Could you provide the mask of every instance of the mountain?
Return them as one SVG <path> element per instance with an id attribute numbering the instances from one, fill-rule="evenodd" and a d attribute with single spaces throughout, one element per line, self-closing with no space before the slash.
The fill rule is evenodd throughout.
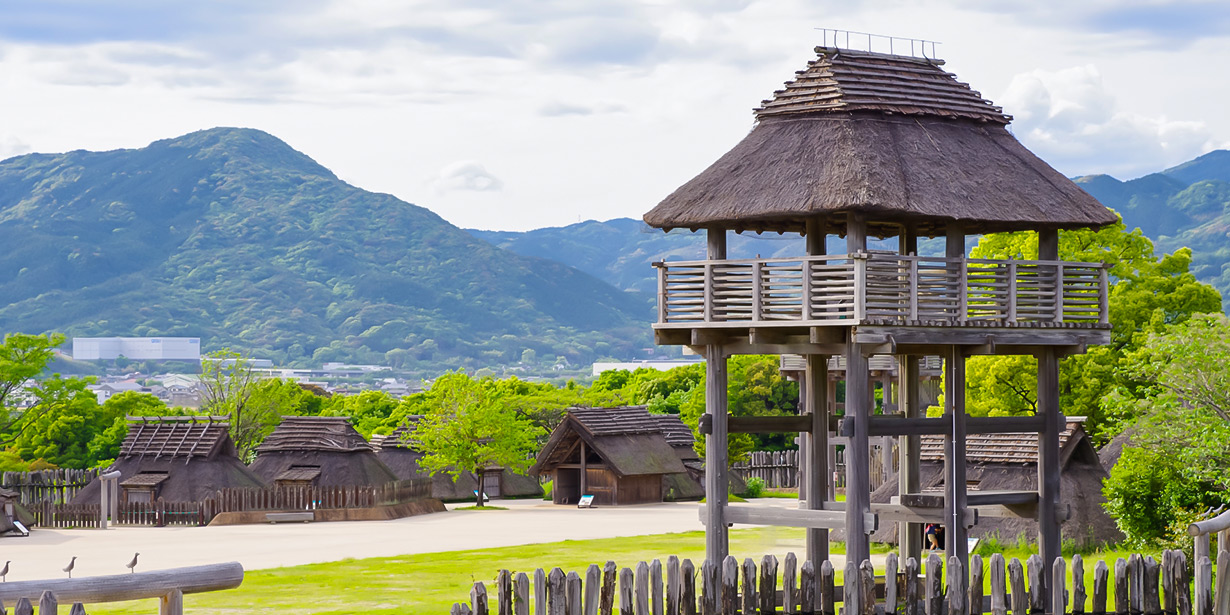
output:
<path id="1" fill-rule="evenodd" d="M 0 332 L 63 332 L 71 336 L 199 336 L 206 350 L 228 347 L 258 357 L 302 365 L 331 361 L 378 363 L 423 370 L 516 364 L 528 348 L 547 362 L 560 355 L 577 364 L 605 356 L 630 357 L 651 343 L 647 322 L 653 312 L 648 296 L 623 291 L 561 263 L 504 251 L 453 226 L 426 209 L 341 182 L 331 171 L 269 134 L 251 129 L 216 128 L 154 143 L 144 149 L 23 155 L 0 164 Z"/>
<path id="2" fill-rule="evenodd" d="M 1200 280 L 1211 284 L 1221 292 L 1224 305 L 1230 310 L 1230 150 L 1216 150 L 1180 165 L 1132 180 L 1122 181 L 1106 175 L 1093 175 L 1076 178 L 1076 182 L 1100 201 L 1119 212 L 1129 228 L 1137 227 L 1154 241 L 1159 251 L 1170 252 L 1183 247 L 1191 247 L 1193 254 L 1192 271 Z"/>

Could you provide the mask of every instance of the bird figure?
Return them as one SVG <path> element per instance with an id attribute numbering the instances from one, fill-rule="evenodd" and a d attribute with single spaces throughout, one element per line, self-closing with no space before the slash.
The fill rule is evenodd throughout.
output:
<path id="1" fill-rule="evenodd" d="M 125 565 L 131 572 L 135 573 L 135 568 L 137 564 L 140 553 L 138 552 L 134 554 L 132 560 Z"/>
<path id="2" fill-rule="evenodd" d="M 6 577 L 9 570 L 9 565 L 12 561 L 6 561 L 3 566 L 0 570 L 0 582 L 6 582 Z"/>
<path id="3" fill-rule="evenodd" d="M 74 555 L 72 559 L 66 567 L 62 569 L 64 572 L 68 573 L 68 578 L 72 579 L 72 571 L 75 566 L 75 561 L 78 557 Z"/>

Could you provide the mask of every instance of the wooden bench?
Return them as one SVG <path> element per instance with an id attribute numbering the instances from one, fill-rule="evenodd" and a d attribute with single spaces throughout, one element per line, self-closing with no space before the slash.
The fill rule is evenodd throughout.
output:
<path id="1" fill-rule="evenodd" d="M 314 520 L 314 513 L 309 511 L 303 511 L 299 512 L 276 512 L 266 513 L 266 518 L 270 523 L 289 522 L 310 522 Z"/>

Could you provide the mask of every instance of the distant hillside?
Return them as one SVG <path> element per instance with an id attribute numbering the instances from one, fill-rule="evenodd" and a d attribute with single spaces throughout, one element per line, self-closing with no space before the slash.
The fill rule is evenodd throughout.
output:
<path id="1" fill-rule="evenodd" d="M 1222 294 L 1224 304 L 1230 309 L 1230 151 L 1217 150 L 1172 168 L 1128 181 L 1121 181 L 1107 175 L 1094 175 L 1077 178 L 1076 182 L 1102 202 L 1120 213 L 1129 227 L 1138 227 L 1148 236 L 1153 238 L 1158 249 L 1169 253 L 1184 246 L 1193 250 L 1193 271 L 1199 279 L 1216 287 Z"/>
<path id="2" fill-rule="evenodd" d="M 515 364 L 529 348 L 544 362 L 561 355 L 578 364 L 604 356 L 629 357 L 651 344 L 647 321 L 652 312 L 648 297 L 623 291 L 558 262 L 513 254 L 476 239 L 423 208 L 348 185 L 320 165 L 269 134 L 249 129 L 216 128 L 157 142 L 138 150 L 24 155 L 0 163 L 0 332 L 62 331 L 70 335 L 201 336 L 207 350 L 228 347 L 277 361 L 304 364 L 331 361 L 389 363 L 414 369 Z"/>

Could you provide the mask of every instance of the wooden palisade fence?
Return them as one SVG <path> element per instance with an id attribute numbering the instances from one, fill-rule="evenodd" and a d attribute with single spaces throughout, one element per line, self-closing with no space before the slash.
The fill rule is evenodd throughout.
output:
<path id="1" fill-rule="evenodd" d="M 24 472 L 0 472 L 0 487 L 18 492 L 20 502 L 26 506 L 37 505 L 45 501 L 57 503 L 67 502 L 99 475 L 99 469 L 55 469 Z"/>
<path id="2" fill-rule="evenodd" d="M 219 513 L 257 511 L 309 511 L 323 509 L 360 508 L 397 504 L 431 497 L 431 479 L 411 479 L 392 482 L 380 486 L 314 487 L 236 488 L 220 490 L 214 496 L 199 502 L 169 502 L 159 499 L 151 503 L 122 503 L 117 505 L 117 516 L 112 522 L 122 525 L 171 526 L 207 526 Z M 46 528 L 100 528 L 100 505 L 59 504 L 45 501 L 30 508 L 37 525 Z"/>
<path id="3" fill-rule="evenodd" d="M 614 562 L 590 566 L 584 575 L 539 569 L 531 575 L 501 570 L 491 590 L 483 583 L 474 583 L 469 602 L 453 604 L 451 615 L 530 615 L 561 615 L 767 615 L 771 613 L 839 615 L 985 615 L 1102 614 L 1145 615 L 1230 615 L 1230 583 L 1220 577 L 1217 585 L 1193 596 L 1185 556 L 1179 551 L 1165 551 L 1161 561 L 1138 555 L 1116 561 L 1113 571 L 1101 560 L 1088 571 L 1080 555 L 1052 562 L 1053 585 L 1046 587 L 1042 559 L 1033 554 L 1024 565 L 1016 558 L 1006 563 L 1001 554 L 992 555 L 986 568 L 980 556 L 972 556 L 968 575 L 958 558 L 950 558 L 946 567 L 938 555 L 929 556 L 924 572 L 912 557 L 900 568 L 896 553 L 887 556 L 884 575 L 878 577 L 870 562 L 845 565 L 843 585 L 837 585 L 834 567 L 825 560 L 817 571 L 810 560 L 799 566 L 793 553 L 780 564 L 775 556 L 765 555 L 758 564 L 749 557 L 740 564 L 732 555 L 718 565 L 705 561 L 698 571 L 690 560 L 668 559 L 664 571 L 660 560 L 618 570 Z M 1195 576 L 1212 579 L 1212 565 L 1207 557 L 1195 563 Z M 1092 591 L 1087 593 L 1085 580 L 1092 573 Z M 1230 561 L 1220 561 L 1219 570 L 1230 570 Z"/>
<path id="4" fill-rule="evenodd" d="M 731 470 L 744 479 L 757 478 L 763 479 L 767 488 L 798 488 L 798 482 L 799 452 L 794 450 L 784 451 L 755 451 L 750 454 L 748 461 L 736 463 L 731 466 Z"/>
<path id="5" fill-rule="evenodd" d="M 159 615 L 183 615 L 184 595 L 237 588 L 243 582 L 244 570 L 238 562 L 225 563 L 128 574 L 78 578 L 0 583 L 0 614 L 6 613 L 5 603 L 13 604 L 13 615 L 34 615 L 34 604 L 38 604 L 38 615 L 57 615 L 60 601 L 72 603 L 69 615 L 86 615 L 84 604 L 112 602 L 155 598 L 159 600 Z"/>

